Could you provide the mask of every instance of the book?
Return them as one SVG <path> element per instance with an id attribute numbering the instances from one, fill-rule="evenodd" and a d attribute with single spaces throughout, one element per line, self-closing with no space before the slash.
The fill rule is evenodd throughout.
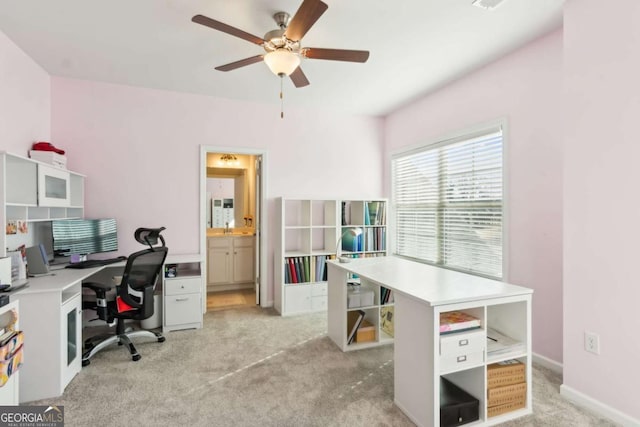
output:
<path id="1" fill-rule="evenodd" d="M 303 271 L 303 281 L 306 282 L 310 282 L 310 274 L 309 261 L 309 257 L 302 257 Z"/>
<path id="2" fill-rule="evenodd" d="M 371 225 L 370 214 L 369 208 L 369 204 L 370 203 L 366 202 L 364 204 L 364 225 Z"/>
<path id="3" fill-rule="evenodd" d="M 460 311 L 452 311 L 440 313 L 440 323 L 439 330 L 441 334 L 466 330 L 480 328 L 481 324 L 479 319 L 467 313 Z"/>
<path id="4" fill-rule="evenodd" d="M 357 331 L 365 316 L 365 312 L 361 310 L 355 311 L 349 311 L 347 314 L 347 329 L 349 332 L 347 339 L 347 344 L 351 344 L 354 340 Z"/>
<path id="5" fill-rule="evenodd" d="M 290 272 L 288 261 L 285 257 L 284 266 L 284 280 L 285 284 L 287 284 L 291 283 Z"/>
<path id="6" fill-rule="evenodd" d="M 392 337 L 394 336 L 393 315 L 394 317 L 394 306 L 388 307 L 381 307 L 380 311 L 381 321 L 381 329 L 387 334 Z"/>
<path id="7" fill-rule="evenodd" d="M 295 262 L 294 258 L 288 258 L 289 267 L 290 271 L 290 283 L 297 283 L 297 276 L 295 266 Z"/>
<path id="8" fill-rule="evenodd" d="M 302 262 L 302 258 L 300 257 L 294 257 L 296 270 L 297 283 L 305 282 L 304 281 L 303 269 Z"/>

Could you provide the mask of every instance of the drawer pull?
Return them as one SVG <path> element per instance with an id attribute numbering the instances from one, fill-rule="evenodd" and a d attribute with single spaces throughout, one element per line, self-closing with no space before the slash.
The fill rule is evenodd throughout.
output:
<path id="1" fill-rule="evenodd" d="M 461 339 L 463 340 L 459 340 L 459 346 L 465 346 L 469 344 L 469 340 L 467 339 Z"/>
<path id="2" fill-rule="evenodd" d="M 458 363 L 465 362 L 467 360 L 467 356 L 465 355 L 461 356 L 459 356 L 457 357 L 457 361 Z"/>
<path id="3" fill-rule="evenodd" d="M 188 298 L 176 298 L 176 302 L 188 301 Z"/>

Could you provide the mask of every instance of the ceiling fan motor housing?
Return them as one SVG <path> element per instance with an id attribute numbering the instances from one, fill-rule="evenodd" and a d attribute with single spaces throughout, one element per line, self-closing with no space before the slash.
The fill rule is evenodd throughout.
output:
<path id="1" fill-rule="evenodd" d="M 281 29 L 273 30 L 266 33 L 263 38 L 266 41 L 263 45 L 265 51 L 270 52 L 280 49 L 285 49 L 295 53 L 299 53 L 300 49 L 300 42 L 290 40 L 284 35 L 286 28 Z"/>

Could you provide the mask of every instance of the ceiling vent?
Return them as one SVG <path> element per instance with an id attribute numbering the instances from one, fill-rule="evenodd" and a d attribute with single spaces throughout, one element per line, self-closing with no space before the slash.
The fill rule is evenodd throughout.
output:
<path id="1" fill-rule="evenodd" d="M 472 4 L 476 6 L 487 10 L 491 10 L 495 8 L 505 1 L 503 0 L 474 0 Z"/>

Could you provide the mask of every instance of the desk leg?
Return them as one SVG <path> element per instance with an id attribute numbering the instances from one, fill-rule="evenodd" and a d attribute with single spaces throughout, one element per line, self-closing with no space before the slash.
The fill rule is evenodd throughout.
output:
<path id="1" fill-rule="evenodd" d="M 438 425 L 439 421 L 434 424 L 439 417 L 439 408 L 436 419 L 434 412 L 435 393 L 436 387 L 434 376 L 434 337 L 435 329 L 434 322 L 433 307 L 402 295 L 401 293 L 394 293 L 395 300 L 394 317 L 394 402 L 411 420 L 419 426 L 426 426 Z"/>

